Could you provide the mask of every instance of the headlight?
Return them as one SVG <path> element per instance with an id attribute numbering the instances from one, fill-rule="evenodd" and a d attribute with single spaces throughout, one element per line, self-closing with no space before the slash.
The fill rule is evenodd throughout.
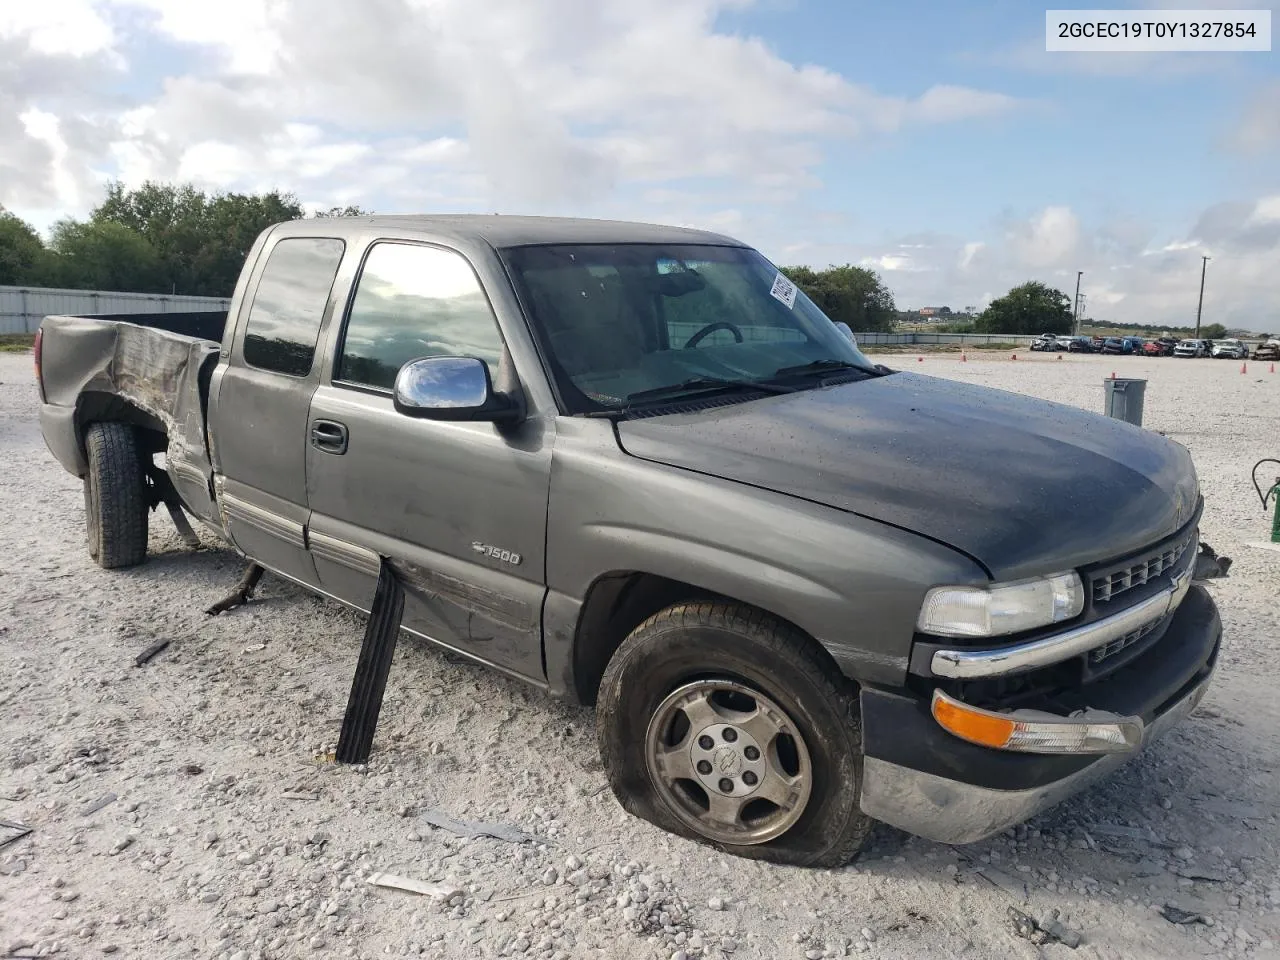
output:
<path id="1" fill-rule="evenodd" d="M 1080 614 L 1084 607 L 1084 589 L 1079 575 L 1074 571 L 1053 576 L 986 586 L 944 586 L 932 588 L 926 595 L 917 623 L 918 629 L 923 633 L 951 637 L 991 637 L 1011 634 L 1068 620 Z"/>

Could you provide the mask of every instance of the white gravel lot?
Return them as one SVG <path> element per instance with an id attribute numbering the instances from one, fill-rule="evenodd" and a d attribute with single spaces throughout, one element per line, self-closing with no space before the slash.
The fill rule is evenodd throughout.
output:
<path id="1" fill-rule="evenodd" d="M 315 758 L 338 734 L 363 618 L 268 576 L 257 603 L 213 619 L 201 611 L 231 588 L 243 565 L 226 548 L 185 549 L 164 516 L 154 517 L 148 564 L 122 573 L 98 569 L 85 553 L 81 488 L 43 449 L 29 355 L 0 355 L 0 819 L 28 824 L 33 833 L 0 848 L 0 956 L 296 958 L 300 957 L 811 958 L 863 954 L 874 957 L 1280 958 L 1280 863 L 1277 627 L 1280 554 L 1246 545 L 1266 539 L 1269 527 L 1248 481 L 1248 469 L 1260 456 L 1280 456 L 1280 374 L 1230 361 L 1036 356 L 888 358 L 891 364 L 1101 410 L 1104 375 L 1148 377 L 1146 423 L 1192 449 L 1205 493 L 1204 539 L 1234 560 L 1230 578 L 1213 586 L 1227 628 L 1219 677 L 1199 712 L 1104 784 L 1002 837 L 956 849 L 882 829 L 857 863 L 837 871 L 793 869 L 739 860 L 672 837 L 622 814 L 607 788 L 597 758 L 590 711 L 571 708 L 421 644 L 401 642 L 369 768 L 342 768 Z M 1011 935 L 1005 913 L 1012 904 L 1040 918 L 1054 910 L 1084 938 L 1079 948 L 1034 945 Z M 519 826 L 533 842 L 460 838 L 428 825 L 421 810 Z M 443 904 L 364 883 L 373 870 L 456 886 L 460 895 Z M 1174 926 L 1156 911 L 1168 903 L 1203 915 L 1205 922 Z M 159 638 L 172 644 L 143 668 L 133 658 Z"/>

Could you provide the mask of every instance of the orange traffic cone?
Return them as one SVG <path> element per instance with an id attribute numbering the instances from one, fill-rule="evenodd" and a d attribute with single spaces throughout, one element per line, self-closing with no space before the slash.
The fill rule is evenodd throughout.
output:
<path id="1" fill-rule="evenodd" d="M 1017 357 L 1016 353 L 1011 355 L 1011 360 L 1017 361 Z"/>
<path id="2" fill-rule="evenodd" d="M 1112 381 L 1117 379 L 1116 372 L 1113 370 L 1111 377 Z"/>
<path id="3" fill-rule="evenodd" d="M 923 358 L 922 356 L 918 356 L 918 362 L 923 362 Z"/>
<path id="4" fill-rule="evenodd" d="M 962 362 L 967 362 L 967 356 L 966 354 L 962 352 L 961 361 Z M 1273 368 L 1272 372 L 1274 372 L 1274 365 L 1273 363 Z"/>
<path id="5" fill-rule="evenodd" d="M 1240 374 L 1246 374 L 1247 370 L 1247 365 L 1243 361 L 1240 370 Z"/>

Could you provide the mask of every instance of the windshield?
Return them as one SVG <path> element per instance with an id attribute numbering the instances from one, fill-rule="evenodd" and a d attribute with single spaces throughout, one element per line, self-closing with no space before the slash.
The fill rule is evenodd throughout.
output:
<path id="1" fill-rule="evenodd" d="M 760 253 L 746 248 L 705 245 L 564 245 L 509 248 L 502 254 L 524 300 L 567 407 L 572 414 L 624 408 L 637 402 L 668 401 L 707 390 L 756 385 L 816 386 L 845 367 L 876 376 L 876 368 L 803 293 L 792 287 Z"/>

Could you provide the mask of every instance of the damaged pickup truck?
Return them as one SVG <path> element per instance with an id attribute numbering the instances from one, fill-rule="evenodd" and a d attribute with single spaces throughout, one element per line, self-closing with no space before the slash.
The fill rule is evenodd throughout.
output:
<path id="1" fill-rule="evenodd" d="M 252 247 L 227 316 L 48 317 L 37 347 L 43 435 L 56 458 L 84 482 L 90 552 L 106 568 L 145 560 L 149 507 L 177 504 L 256 563 L 311 590 L 367 612 L 384 561 L 404 580 L 404 630 L 559 695 L 595 704 L 603 766 L 622 806 L 666 829 L 741 855 L 797 864 L 838 865 L 857 853 L 875 819 L 945 843 L 976 841 L 1039 812 L 1117 766 L 1196 707 L 1213 674 L 1222 628 L 1210 595 L 1192 582 L 1202 502 L 1189 452 L 1157 434 L 1073 408 L 880 367 L 758 252 L 720 234 L 639 224 L 498 216 L 328 218 L 270 228 Z"/>

